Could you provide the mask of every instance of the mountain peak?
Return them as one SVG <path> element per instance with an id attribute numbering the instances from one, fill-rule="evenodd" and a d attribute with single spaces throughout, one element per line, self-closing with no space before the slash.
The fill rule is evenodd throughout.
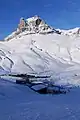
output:
<path id="1" fill-rule="evenodd" d="M 49 34 L 53 33 L 65 35 L 70 36 L 74 37 L 72 36 L 77 36 L 78 35 L 79 37 L 80 33 L 80 28 L 77 27 L 77 28 L 66 30 L 55 29 L 47 24 L 45 21 L 46 20 L 41 19 L 41 17 L 37 15 L 34 16 L 27 19 L 25 19 L 22 17 L 20 18 L 18 26 L 16 30 L 16 32 L 15 30 L 12 34 L 5 38 L 6 41 L 11 40 L 11 39 L 16 37 L 20 37 L 24 35 L 35 34 L 48 34 L 51 33 Z"/>
<path id="2" fill-rule="evenodd" d="M 35 21 L 38 19 L 42 19 L 37 15 L 34 16 L 27 19 L 28 22 Z"/>
<path id="3" fill-rule="evenodd" d="M 17 30 L 10 35 L 6 38 L 5 39 L 5 40 L 9 40 L 15 37 L 16 36 L 17 36 L 23 33 L 27 35 L 28 34 L 37 34 L 35 33 L 43 34 L 52 33 L 56 31 L 55 29 L 54 29 L 50 26 L 43 20 L 37 15 L 34 16 L 27 19 L 25 19 L 22 17 L 21 16 L 20 21 L 18 25 Z"/>

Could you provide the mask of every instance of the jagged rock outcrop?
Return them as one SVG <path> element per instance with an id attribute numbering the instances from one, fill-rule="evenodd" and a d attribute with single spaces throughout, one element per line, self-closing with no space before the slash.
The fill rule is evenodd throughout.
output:
<path id="1" fill-rule="evenodd" d="M 19 23 L 18 26 L 17 30 L 7 37 L 4 39 L 8 41 L 9 40 L 19 35 L 23 32 L 25 33 L 23 34 L 27 34 L 25 35 L 30 34 L 37 34 L 35 33 L 44 34 L 54 33 L 54 32 L 58 34 L 60 34 L 60 32 L 51 27 L 43 20 L 38 16 L 35 16 L 27 19 L 21 18 Z"/>

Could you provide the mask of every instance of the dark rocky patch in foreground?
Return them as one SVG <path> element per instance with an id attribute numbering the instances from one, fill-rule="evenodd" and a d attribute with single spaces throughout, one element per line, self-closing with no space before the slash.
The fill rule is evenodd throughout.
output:
<path id="1" fill-rule="evenodd" d="M 42 79 L 47 79 L 48 78 L 49 80 L 50 76 L 42 76 L 34 75 L 20 74 L 12 74 L 14 75 L 8 74 L 7 76 L 13 77 L 15 78 L 16 80 L 17 85 L 18 84 L 25 85 L 27 86 L 34 91 L 39 93 L 40 94 L 65 94 L 69 92 L 69 89 L 62 86 L 57 86 L 53 83 L 51 83 L 51 82 L 46 80 L 46 82 Z M 36 79 L 40 78 L 43 80 L 41 81 L 39 81 Z M 30 79 L 35 79 L 34 81 Z M 7 75 L 2 75 L 5 76 Z M 22 79 L 18 79 L 19 78 L 20 78 Z M 16 78 L 15 77 L 17 77 L 17 78 L 17 79 Z"/>

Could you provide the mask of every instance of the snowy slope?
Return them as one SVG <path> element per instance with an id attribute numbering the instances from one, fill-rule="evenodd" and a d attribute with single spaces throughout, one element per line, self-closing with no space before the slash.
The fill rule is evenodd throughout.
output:
<path id="1" fill-rule="evenodd" d="M 0 69 L 3 73 L 3 71 L 13 73 L 24 73 L 33 74 L 51 75 L 51 80 L 54 80 L 56 84 L 67 84 L 80 85 L 80 79 L 79 81 L 80 71 L 80 37 L 78 36 L 67 36 L 63 34 L 58 34 L 56 30 L 55 29 L 53 33 L 53 29 L 50 27 L 49 27 L 52 32 L 48 32 L 49 29 L 46 29 L 46 34 L 44 34 L 44 30 L 43 29 L 42 33 L 37 32 L 39 33 L 34 32 L 34 28 L 33 30 L 33 34 L 32 31 L 28 31 L 26 30 L 16 35 L 15 34 L 16 31 L 10 35 L 10 37 L 6 38 L 6 41 L 2 42 L 0 42 Z M 29 24 L 30 17 L 29 19 L 27 19 Z M 34 20 L 33 17 L 31 20 L 35 21 Z M 76 30 L 72 30 L 74 34 L 74 32 Z"/>
<path id="2" fill-rule="evenodd" d="M 79 100 L 80 88 L 71 90 L 71 92 L 65 95 L 66 94 L 58 95 L 41 95 L 37 93 L 36 93 L 30 89 L 26 86 L 19 85 L 5 81 L 1 79 L 0 80 L 0 120 L 34 120 L 80 120 L 80 98 Z"/>

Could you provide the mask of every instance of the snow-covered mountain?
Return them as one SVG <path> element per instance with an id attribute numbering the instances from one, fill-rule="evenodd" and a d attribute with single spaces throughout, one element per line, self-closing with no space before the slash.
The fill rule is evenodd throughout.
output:
<path id="1" fill-rule="evenodd" d="M 17 30 L 7 37 L 6 37 L 4 42 L 0 42 L 0 74 L 4 72 L 3 71 L 11 73 L 24 73 L 33 74 L 46 75 L 50 75 L 52 81 L 53 79 L 56 84 L 72 84 L 79 85 L 80 83 L 79 77 L 80 75 L 80 45 L 79 28 L 78 28 L 71 30 L 57 30 L 51 27 L 43 20 L 39 17 L 37 16 L 35 16 L 26 20 L 22 18 L 20 20 Z M 74 33 L 78 34 L 79 35 L 74 35 Z"/>
<path id="2" fill-rule="evenodd" d="M 38 16 L 34 16 L 34 17 L 29 18 L 25 20 L 26 19 L 22 18 L 20 20 L 20 24 L 19 22 L 17 30 L 7 37 L 4 39 L 8 41 L 9 40 L 15 37 L 20 35 L 21 37 L 22 35 L 22 31 L 24 35 L 33 34 L 37 33 L 42 34 L 46 34 L 56 32 L 60 32 L 50 26 L 43 20 Z"/>
<path id="3" fill-rule="evenodd" d="M 75 28 L 67 30 L 63 30 L 57 29 L 62 35 L 65 35 L 73 37 L 74 35 L 74 37 L 77 36 L 75 37 L 80 36 L 80 28 L 78 27 Z"/>

